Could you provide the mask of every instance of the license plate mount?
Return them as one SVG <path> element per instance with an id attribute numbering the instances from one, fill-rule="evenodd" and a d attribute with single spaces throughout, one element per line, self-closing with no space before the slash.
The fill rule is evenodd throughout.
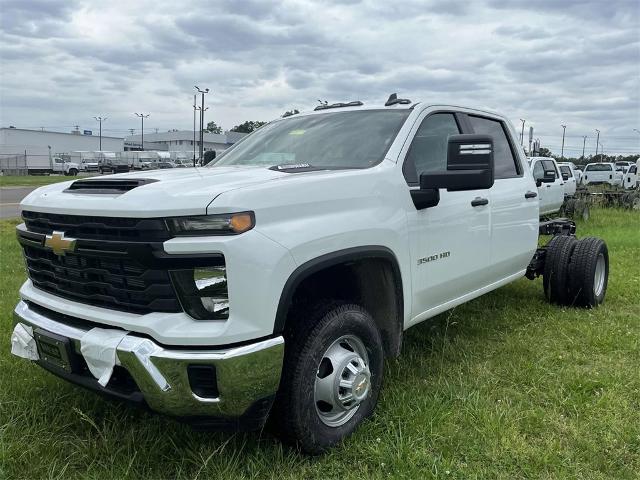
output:
<path id="1" fill-rule="evenodd" d="M 40 361 L 47 365 L 69 373 L 73 373 L 73 356 L 70 339 L 41 329 L 35 329 L 34 334 L 36 342 Z"/>

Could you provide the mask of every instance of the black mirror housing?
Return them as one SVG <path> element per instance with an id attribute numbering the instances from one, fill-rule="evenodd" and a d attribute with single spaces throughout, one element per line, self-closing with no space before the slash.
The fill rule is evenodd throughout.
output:
<path id="1" fill-rule="evenodd" d="M 477 135 L 464 134 L 460 135 L 451 135 L 448 140 L 447 163 L 447 171 L 428 172 L 420 174 L 420 188 L 424 190 L 445 188 L 449 191 L 460 191 L 482 189 L 487 189 L 493 187 L 494 179 L 493 138 L 489 135 Z"/>
<path id="2" fill-rule="evenodd" d="M 541 178 L 542 183 L 552 183 L 554 182 L 556 178 L 555 173 L 553 170 L 545 170 L 543 176 L 542 180 Z"/>

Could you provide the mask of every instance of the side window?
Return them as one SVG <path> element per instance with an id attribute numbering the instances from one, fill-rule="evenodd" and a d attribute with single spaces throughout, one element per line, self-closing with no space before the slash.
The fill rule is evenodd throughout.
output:
<path id="1" fill-rule="evenodd" d="M 635 174 L 637 170 L 637 169 L 636 165 L 631 165 L 633 166 L 630 166 L 628 173 L 631 174 Z"/>
<path id="2" fill-rule="evenodd" d="M 516 177 L 521 173 L 510 145 L 502 122 L 495 120 L 469 115 L 468 117 L 475 134 L 483 134 L 492 135 L 494 142 L 494 159 L 495 171 L 494 178 L 498 179 Z"/>
<path id="3" fill-rule="evenodd" d="M 533 174 L 534 180 L 543 179 L 544 175 L 544 169 L 542 165 L 542 162 L 538 161 L 534 163 Z"/>
<path id="4" fill-rule="evenodd" d="M 461 133 L 453 113 L 435 113 L 425 118 L 418 129 L 409 149 L 403 168 L 406 181 L 410 184 L 417 184 L 419 180 L 419 175 L 424 172 L 446 170 L 448 136 Z"/>

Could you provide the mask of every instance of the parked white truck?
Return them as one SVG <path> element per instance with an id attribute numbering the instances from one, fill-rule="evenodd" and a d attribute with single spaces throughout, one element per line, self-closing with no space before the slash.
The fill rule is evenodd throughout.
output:
<path id="1" fill-rule="evenodd" d="M 413 104 L 393 96 L 382 106 L 363 107 L 360 102 L 322 106 L 315 111 L 273 121 L 229 148 L 211 167 L 138 172 L 50 185 L 32 192 L 21 204 L 24 223 L 16 228 L 29 271 L 16 309 L 11 351 L 74 383 L 206 427 L 260 428 L 270 413 L 279 436 L 310 453 L 320 453 L 339 442 L 373 412 L 382 384 L 384 356 L 399 356 L 405 329 L 520 278 L 542 276 L 546 297 L 557 304 L 596 307 L 605 299 L 609 266 L 607 246 L 598 238 L 575 238 L 575 225 L 568 221 L 539 222 L 539 202 L 536 185 L 511 124 L 500 114 L 445 105 Z M 539 234 L 554 234 L 550 242 L 539 248 Z M 276 157 L 289 159 L 283 163 L 270 163 Z"/>
<path id="2" fill-rule="evenodd" d="M 546 216 L 558 212 L 562 207 L 565 197 L 565 183 L 555 160 L 549 157 L 530 157 L 529 160 L 531 172 L 536 183 L 539 201 L 539 212 L 540 216 Z"/>

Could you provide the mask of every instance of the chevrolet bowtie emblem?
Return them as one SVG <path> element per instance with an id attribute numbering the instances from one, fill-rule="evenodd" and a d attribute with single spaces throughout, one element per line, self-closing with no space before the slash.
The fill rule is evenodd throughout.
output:
<path id="1" fill-rule="evenodd" d="M 64 238 L 64 232 L 55 231 L 50 235 L 46 235 L 46 237 L 44 245 L 52 250 L 55 255 L 63 256 L 69 252 L 74 252 L 76 244 L 76 239 L 72 238 Z"/>

